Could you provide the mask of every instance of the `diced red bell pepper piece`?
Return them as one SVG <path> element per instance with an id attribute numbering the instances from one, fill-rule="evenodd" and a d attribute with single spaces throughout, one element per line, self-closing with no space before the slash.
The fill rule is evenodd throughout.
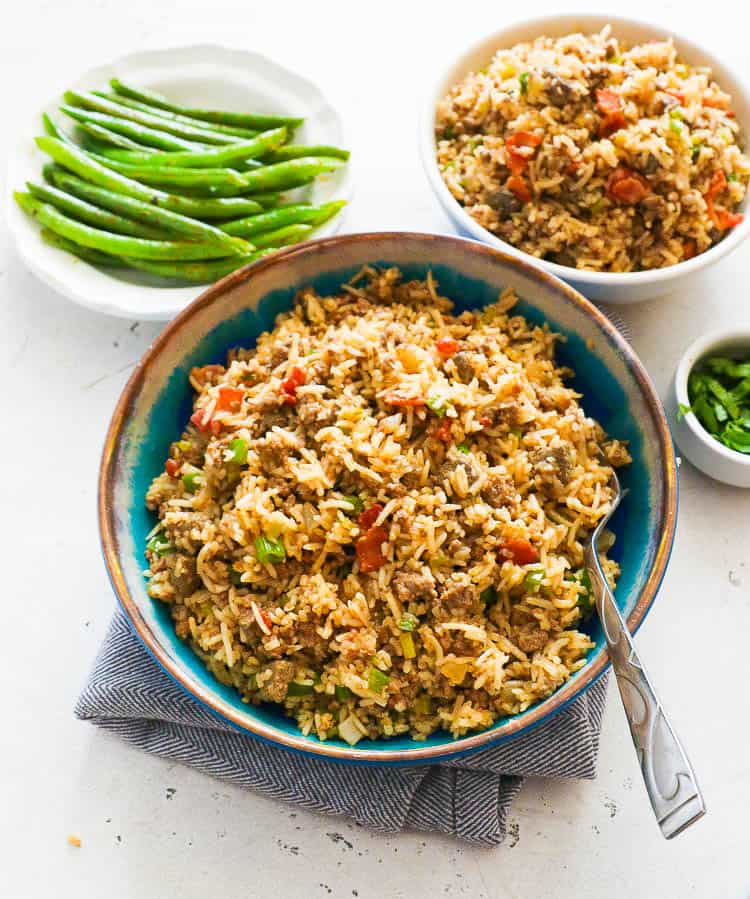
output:
<path id="1" fill-rule="evenodd" d="M 605 88 L 596 90 L 597 107 L 598 111 L 604 115 L 599 127 L 599 137 L 607 137 L 623 127 L 626 123 L 620 96 L 611 90 Z"/>
<path id="2" fill-rule="evenodd" d="M 651 187 L 647 180 L 637 172 L 624 166 L 619 166 L 609 177 L 606 190 L 609 196 L 618 202 L 630 205 L 635 205 L 651 192 Z"/>
<path id="3" fill-rule="evenodd" d="M 539 554 L 536 548 L 527 540 L 523 538 L 511 538 L 504 541 L 500 549 L 500 554 L 503 558 L 508 559 L 518 565 L 526 565 L 539 561 Z"/>
<path id="4" fill-rule="evenodd" d="M 513 175 L 507 180 L 506 184 L 507 188 L 513 193 L 516 198 L 522 202 L 529 202 L 532 198 L 531 192 L 525 180 L 518 175 Z"/>
<path id="5" fill-rule="evenodd" d="M 371 506 L 360 514 L 358 518 L 358 525 L 364 532 L 372 526 L 383 511 L 383 505 L 376 503 Z"/>
<path id="6" fill-rule="evenodd" d="M 382 544 L 386 541 L 388 536 L 386 530 L 380 526 L 369 527 L 366 534 L 358 540 L 355 546 L 360 571 L 366 573 L 374 571 L 381 567 L 387 561 L 381 550 Z"/>
<path id="7" fill-rule="evenodd" d="M 450 442 L 452 438 L 451 420 L 445 417 L 435 432 L 435 437 L 440 440 L 446 443 Z"/>
<path id="8" fill-rule="evenodd" d="M 167 474 L 174 478 L 176 476 L 181 464 L 178 460 L 173 458 L 166 459 L 165 467 Z"/>
<path id="9" fill-rule="evenodd" d="M 442 336 L 436 342 L 436 348 L 442 357 L 449 358 L 457 352 L 459 348 L 459 343 L 455 338 L 448 336 Z"/>
<path id="10" fill-rule="evenodd" d="M 506 148 L 508 152 L 508 167 L 513 175 L 520 175 L 524 172 L 533 153 L 528 154 L 518 151 L 522 148 L 527 148 L 533 151 L 540 144 L 542 140 L 541 136 L 530 132 L 520 131 L 512 135 L 506 139 Z"/>
<path id="11" fill-rule="evenodd" d="M 417 408 L 426 406 L 426 402 L 423 398 L 417 397 L 404 397 L 399 394 L 387 394 L 384 399 L 387 404 L 399 407 L 408 407 Z"/>
<path id="12" fill-rule="evenodd" d="M 215 408 L 216 411 L 238 411 L 245 395 L 243 389 L 226 386 L 219 389 L 218 396 Z"/>
<path id="13" fill-rule="evenodd" d="M 195 425 L 201 432 L 208 432 L 211 421 L 210 416 L 205 408 L 200 408 L 193 413 L 190 418 L 191 423 Z"/>
<path id="14" fill-rule="evenodd" d="M 282 400 L 283 404 L 292 405 L 296 404 L 296 392 L 298 387 L 306 383 L 306 374 L 301 368 L 294 366 L 288 377 L 281 383 L 281 388 L 283 395 Z"/>

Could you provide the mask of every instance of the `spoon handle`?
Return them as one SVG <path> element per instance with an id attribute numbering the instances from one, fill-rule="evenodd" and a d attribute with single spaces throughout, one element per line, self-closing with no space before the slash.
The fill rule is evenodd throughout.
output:
<path id="1" fill-rule="evenodd" d="M 647 791 L 662 834 L 668 839 L 677 835 L 701 817 L 707 810 L 691 764 L 672 727 L 641 662 L 630 634 L 603 573 L 592 544 L 586 548 L 586 563 L 589 570 L 598 612 Z"/>

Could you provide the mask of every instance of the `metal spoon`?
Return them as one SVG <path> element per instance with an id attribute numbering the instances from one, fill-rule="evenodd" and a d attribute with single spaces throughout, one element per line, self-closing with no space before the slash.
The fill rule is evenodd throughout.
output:
<path id="1" fill-rule="evenodd" d="M 610 484 L 614 494 L 610 512 L 597 526 L 584 550 L 585 562 L 589 572 L 597 610 L 601 621 L 609 653 L 650 801 L 663 835 L 670 840 L 700 818 L 706 811 L 704 800 L 691 765 L 669 721 L 637 654 L 634 643 L 603 572 L 596 549 L 601 533 L 625 495 L 614 472 Z"/>

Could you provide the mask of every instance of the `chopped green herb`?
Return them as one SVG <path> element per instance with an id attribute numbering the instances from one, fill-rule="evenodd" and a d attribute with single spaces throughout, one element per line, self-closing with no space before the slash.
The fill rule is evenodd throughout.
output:
<path id="1" fill-rule="evenodd" d="M 456 446 L 456 449 L 460 452 L 464 454 L 469 454 L 470 450 L 470 447 L 465 443 L 461 443 Z"/>
<path id="2" fill-rule="evenodd" d="M 443 397 L 438 396 L 434 396 L 427 399 L 426 404 L 428 408 L 440 418 L 444 417 L 448 410 L 453 408 L 451 404 Z"/>
<path id="3" fill-rule="evenodd" d="M 254 542 L 257 560 L 263 564 L 269 563 L 272 564 L 285 561 L 286 557 L 286 551 L 282 540 L 270 538 L 264 535 L 256 538 Z"/>
<path id="4" fill-rule="evenodd" d="M 534 593 L 538 591 L 546 575 L 545 569 L 541 568 L 529 570 L 524 578 L 523 585 L 525 591 L 529 593 Z"/>
<path id="5" fill-rule="evenodd" d="M 398 623 L 398 627 L 401 631 L 408 632 L 414 631 L 419 625 L 419 621 L 417 617 L 410 613 L 405 613 L 404 615 Z"/>
<path id="6" fill-rule="evenodd" d="M 191 441 L 187 440 L 181 440 L 176 443 L 178 449 L 183 453 L 187 452 L 191 450 L 193 445 Z"/>
<path id="7" fill-rule="evenodd" d="M 196 493 L 200 485 L 200 481 L 202 474 L 199 470 L 192 470 L 182 474 L 182 482 L 185 489 L 192 494 Z"/>
<path id="8" fill-rule="evenodd" d="M 288 696 L 297 697 L 309 695 L 314 692 L 314 685 L 312 681 L 305 681 L 297 682 L 293 681 L 289 683 L 287 693 Z"/>
<path id="9" fill-rule="evenodd" d="M 736 173 L 732 172 L 727 177 L 727 181 L 731 182 L 735 182 L 739 179 Z"/>
<path id="10" fill-rule="evenodd" d="M 347 503 L 351 507 L 351 511 L 346 514 L 359 515 L 364 511 L 365 506 L 363 501 L 360 497 L 353 495 L 349 496 L 344 496 L 343 501 Z"/>
<path id="11" fill-rule="evenodd" d="M 677 119 L 671 116 L 670 115 L 669 127 L 672 132 L 677 134 L 681 134 L 683 129 L 682 123 Z"/>
<path id="12" fill-rule="evenodd" d="M 147 549 L 158 557 L 162 557 L 171 553 L 175 552 L 175 547 L 171 544 L 166 535 L 160 532 L 151 537 L 147 544 Z"/>
<path id="13" fill-rule="evenodd" d="M 241 580 L 242 572 L 238 571 L 232 567 L 230 570 L 230 577 L 231 583 L 235 586 L 243 586 L 243 581 Z"/>
<path id="14" fill-rule="evenodd" d="M 343 685 L 337 684 L 335 687 L 335 695 L 336 699 L 340 702 L 344 702 L 352 698 L 354 694 L 352 692 L 349 688 Z"/>
<path id="15" fill-rule="evenodd" d="M 376 667 L 375 666 L 371 666 L 368 673 L 368 688 L 373 692 L 380 694 L 390 681 L 390 676 Z"/>
<path id="16" fill-rule="evenodd" d="M 492 585 L 490 585 L 480 592 L 480 600 L 486 605 L 491 605 L 496 602 L 498 596 L 496 588 Z"/>
<path id="17" fill-rule="evenodd" d="M 697 142 L 692 145 L 691 158 L 692 162 L 695 163 L 699 156 L 704 145 L 704 142 Z"/>
<path id="18" fill-rule="evenodd" d="M 678 106 L 679 107 L 673 107 L 669 112 L 669 117 L 676 120 L 683 120 L 684 117 L 682 109 Z"/>
<path id="19" fill-rule="evenodd" d="M 242 465 L 247 462 L 248 454 L 248 443 L 242 438 L 235 438 L 230 442 L 229 447 L 231 454 L 229 461 Z"/>
<path id="20" fill-rule="evenodd" d="M 689 413 L 693 411 L 691 407 L 692 406 L 680 403 L 678 409 L 677 420 L 680 421 Z"/>
<path id="21" fill-rule="evenodd" d="M 703 360 L 698 368 L 692 371 L 688 378 L 688 393 L 691 403 L 690 410 L 694 413 L 702 427 L 715 439 L 734 451 L 750 455 L 750 408 L 742 403 L 750 394 L 750 360 L 740 361 L 728 357 L 716 356 Z"/>
<path id="22" fill-rule="evenodd" d="M 526 96 L 528 89 L 528 85 L 529 77 L 530 73 L 527 71 L 520 74 L 519 76 L 520 92 L 522 96 Z"/>

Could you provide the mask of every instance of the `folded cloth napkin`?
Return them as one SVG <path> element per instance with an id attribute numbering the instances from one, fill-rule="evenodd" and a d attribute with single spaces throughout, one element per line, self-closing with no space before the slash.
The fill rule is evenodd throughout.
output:
<path id="1" fill-rule="evenodd" d="M 454 761 L 410 767 L 351 766 L 289 752 L 243 734 L 202 707 L 169 678 L 136 638 L 122 612 L 118 609 L 76 707 L 76 716 L 114 733 L 139 748 L 194 767 L 206 773 L 259 792 L 322 813 L 348 816 L 362 825 L 381 832 L 417 829 L 451 834 L 476 844 L 497 845 L 503 841 L 510 807 L 526 776 L 593 779 L 607 685 L 604 678 L 553 718 L 520 737 Z"/>

